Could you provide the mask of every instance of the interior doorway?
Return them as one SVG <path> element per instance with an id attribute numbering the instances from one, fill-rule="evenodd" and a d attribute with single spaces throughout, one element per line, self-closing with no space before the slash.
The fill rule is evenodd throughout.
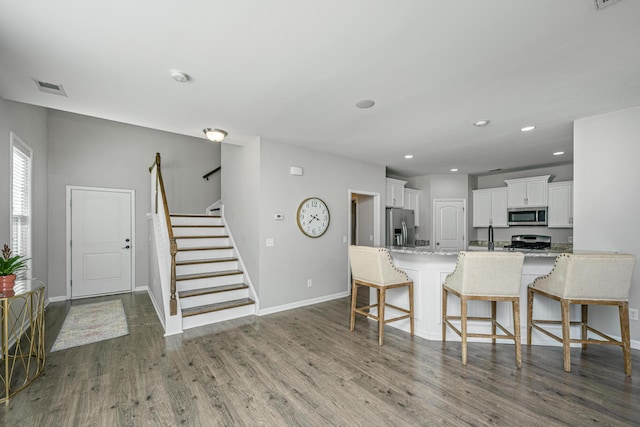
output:
<path id="1" fill-rule="evenodd" d="M 68 186 L 67 191 L 68 205 L 67 222 L 68 246 L 68 276 L 67 298 L 71 299 L 126 292 L 132 292 L 134 281 L 134 229 L 133 225 L 134 211 L 134 190 L 123 190 Z"/>
<path id="2" fill-rule="evenodd" d="M 434 199 L 433 246 L 433 251 L 444 251 L 457 252 L 466 248 L 466 199 Z"/>
<path id="3" fill-rule="evenodd" d="M 344 244 L 353 245 L 371 246 L 376 247 L 381 246 L 381 202 L 380 193 L 356 190 L 348 190 L 349 213 L 348 224 L 348 234 L 345 238 Z M 351 272 L 349 262 L 346 258 L 348 274 L 347 281 L 347 291 L 351 293 Z M 359 296 L 368 292 L 359 292 Z"/>

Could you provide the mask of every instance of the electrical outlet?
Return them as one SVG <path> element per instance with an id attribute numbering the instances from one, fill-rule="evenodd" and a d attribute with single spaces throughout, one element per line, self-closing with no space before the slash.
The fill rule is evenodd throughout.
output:
<path id="1" fill-rule="evenodd" d="M 308 288 L 312 287 L 312 279 L 308 279 L 307 283 L 307 287 L 310 287 Z"/>
<path id="2" fill-rule="evenodd" d="M 569 236 L 568 239 L 568 243 L 573 243 L 573 236 Z"/>
<path id="3" fill-rule="evenodd" d="M 629 316 L 630 320 L 639 320 L 639 313 L 638 309 L 630 308 L 629 311 Z"/>

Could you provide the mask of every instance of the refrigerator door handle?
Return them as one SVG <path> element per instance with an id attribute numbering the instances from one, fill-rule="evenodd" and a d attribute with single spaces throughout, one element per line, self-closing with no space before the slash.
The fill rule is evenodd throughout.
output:
<path id="1" fill-rule="evenodd" d="M 408 237 L 408 231 L 406 225 L 406 223 L 403 219 L 402 224 L 402 246 L 406 246 L 407 245 Z"/>

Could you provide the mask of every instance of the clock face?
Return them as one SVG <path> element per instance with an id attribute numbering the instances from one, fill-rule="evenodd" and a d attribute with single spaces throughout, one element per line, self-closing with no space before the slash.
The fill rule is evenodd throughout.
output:
<path id="1" fill-rule="evenodd" d="M 297 213 L 297 222 L 300 229 L 304 234 L 310 237 L 319 237 L 325 233 L 328 228 L 330 220 L 330 215 L 329 210 L 325 203 L 320 198 L 313 197 L 305 200 L 300 204 Z"/>

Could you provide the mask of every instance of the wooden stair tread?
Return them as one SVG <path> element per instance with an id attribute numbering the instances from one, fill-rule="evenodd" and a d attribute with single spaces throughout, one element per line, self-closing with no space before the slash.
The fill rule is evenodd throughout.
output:
<path id="1" fill-rule="evenodd" d="M 218 303 L 201 306 L 197 307 L 186 308 L 182 310 L 182 318 L 186 317 L 202 314 L 234 308 L 243 306 L 248 305 L 255 304 L 255 301 L 249 298 L 241 299 Z"/>
<path id="2" fill-rule="evenodd" d="M 228 258 L 206 259 L 189 260 L 181 261 L 176 261 L 176 266 L 192 265 L 199 264 L 213 263 L 238 261 L 238 259 L 233 257 L 226 257 Z"/>
<path id="3" fill-rule="evenodd" d="M 233 246 L 216 246 L 212 247 L 203 247 L 183 248 L 178 248 L 177 250 L 178 252 L 185 251 L 197 251 L 218 250 L 226 250 L 233 249 Z"/>
<path id="4" fill-rule="evenodd" d="M 203 239 L 222 238 L 229 238 L 229 236 L 227 235 L 221 235 L 217 236 L 216 235 L 212 236 L 174 236 L 175 239 Z"/>
<path id="5" fill-rule="evenodd" d="M 220 216 L 218 215 L 195 214 L 170 214 L 170 217 L 178 217 L 197 218 L 220 218 Z"/>
<path id="6" fill-rule="evenodd" d="M 207 288 L 188 290 L 182 291 L 178 293 L 180 298 L 185 298 L 217 293 L 230 291 L 247 289 L 250 287 L 242 282 L 237 284 L 233 284 Z"/>
<path id="7" fill-rule="evenodd" d="M 176 276 L 176 281 L 190 280 L 197 279 L 209 278 L 229 276 L 234 275 L 243 274 L 242 270 L 228 270 L 224 271 L 214 272 L 209 273 L 205 273 L 189 274 Z"/>

